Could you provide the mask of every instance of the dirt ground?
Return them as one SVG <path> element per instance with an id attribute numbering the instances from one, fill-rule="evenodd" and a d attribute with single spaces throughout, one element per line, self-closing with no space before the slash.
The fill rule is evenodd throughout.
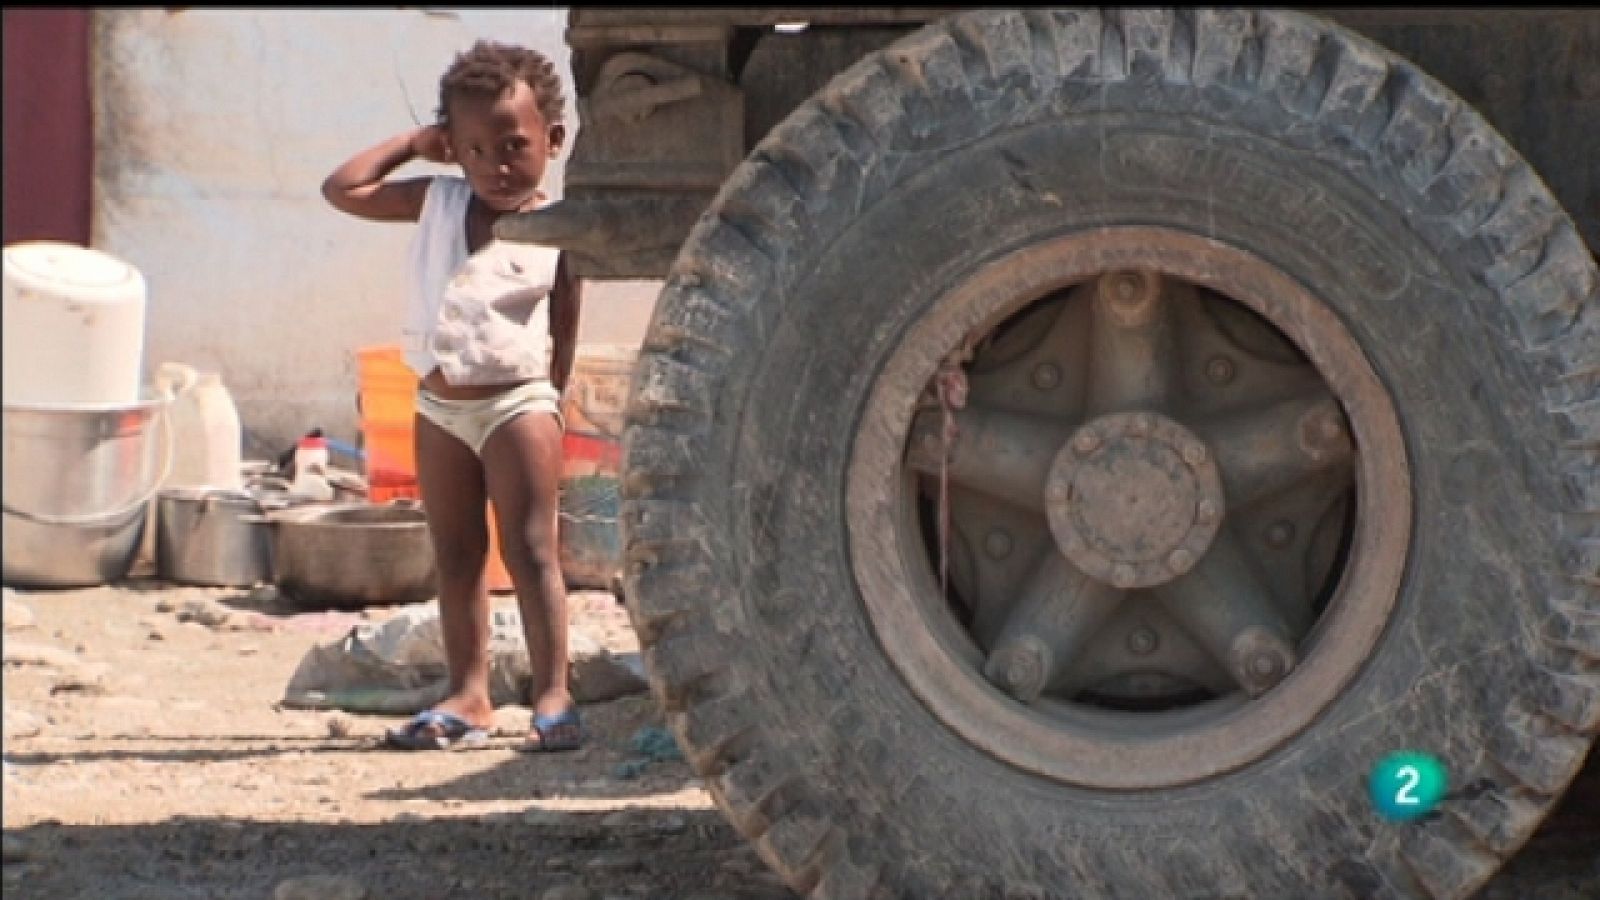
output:
<path id="1" fill-rule="evenodd" d="M 530 713 L 524 706 L 499 709 L 496 736 L 487 749 L 402 754 L 380 747 L 381 732 L 399 718 L 283 708 L 278 701 L 306 650 L 345 634 L 366 613 L 296 613 L 263 605 L 247 592 L 133 582 L 94 589 L 15 593 L 6 620 L 3 889 L 7 898 L 207 898 L 352 900 L 356 898 L 684 898 L 738 900 L 792 897 L 724 820 L 681 759 L 641 757 L 635 739 L 664 724 L 649 694 L 633 694 L 583 708 L 591 741 L 576 754 L 532 755 L 514 752 Z M 1596 792 L 1564 810 L 1483 892 L 1493 900 L 1600 897 L 1600 810 Z M 573 596 L 573 625 L 597 636 L 614 654 L 637 650 L 623 608 L 606 592 Z"/>

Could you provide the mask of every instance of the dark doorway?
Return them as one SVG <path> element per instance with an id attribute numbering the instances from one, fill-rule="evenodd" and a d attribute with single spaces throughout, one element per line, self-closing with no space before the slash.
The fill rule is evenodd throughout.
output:
<path id="1" fill-rule="evenodd" d="M 91 222 L 93 145 L 89 74 L 90 10 L 65 8 L 5 8 L 3 18 L 3 168 L 3 243 L 44 238 L 89 245 Z"/>

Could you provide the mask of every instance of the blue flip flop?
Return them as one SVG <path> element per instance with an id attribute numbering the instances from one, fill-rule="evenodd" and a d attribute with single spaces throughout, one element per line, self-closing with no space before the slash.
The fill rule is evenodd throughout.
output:
<path id="1" fill-rule="evenodd" d="M 526 740 L 520 747 L 524 752 L 561 752 L 574 750 L 580 747 L 585 739 L 580 715 L 576 707 L 570 707 L 555 716 L 535 714 L 532 721 L 532 729 L 538 736 L 538 741 Z M 567 731 L 567 736 L 558 736 L 558 730 Z"/>
<path id="2" fill-rule="evenodd" d="M 488 730 L 474 726 L 454 714 L 435 710 L 425 710 L 415 716 L 401 729 L 387 729 L 385 737 L 388 745 L 405 750 L 443 750 L 460 747 L 481 746 L 487 742 L 489 737 Z"/>

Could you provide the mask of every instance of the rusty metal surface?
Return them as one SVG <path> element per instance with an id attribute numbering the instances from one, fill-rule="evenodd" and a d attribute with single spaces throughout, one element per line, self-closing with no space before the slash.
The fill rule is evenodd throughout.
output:
<path id="1" fill-rule="evenodd" d="M 972 404 L 953 415 L 954 430 L 946 434 L 938 409 L 921 411 L 912 423 L 906 458 L 940 508 L 952 509 L 960 551 L 936 539 L 953 570 L 959 603 L 970 610 L 975 642 L 989 649 L 989 677 L 1020 700 L 1030 701 L 1048 688 L 1067 698 L 1086 689 L 1105 699 L 1148 702 L 1239 687 L 1256 696 L 1285 677 L 1297 661 L 1293 645 L 1311 626 L 1334 559 L 1314 536 L 1333 509 L 1342 523 L 1354 449 L 1337 400 L 1289 339 L 1231 300 L 1152 270 L 1119 270 L 1049 300 L 979 342 L 972 364 Z M 1053 543 L 1040 570 L 1017 569 L 1007 558 L 1018 543 L 1037 549 Z M 1121 593 L 1145 589 L 1149 595 L 1133 597 L 1113 628 Z M 1198 366 L 1171 362 L 1198 357 Z"/>
<path id="2" fill-rule="evenodd" d="M 578 109 L 585 127 L 579 130 L 565 177 L 568 190 L 623 188 L 653 191 L 715 191 L 745 156 L 742 90 L 687 66 L 647 53 L 623 52 L 609 57 L 601 68 L 589 95 L 579 98 Z"/>
<path id="3" fill-rule="evenodd" d="M 659 252 L 658 244 L 680 245 L 699 210 L 686 213 L 680 192 L 694 191 L 705 203 L 738 160 L 784 116 L 852 62 L 923 22 L 956 12 L 958 8 L 895 7 L 735 8 L 573 8 L 567 34 L 582 123 L 569 165 L 569 197 L 580 202 L 598 240 L 610 257 L 604 260 L 580 247 L 573 256 L 580 276 L 591 278 L 660 278 L 673 255 Z M 1392 49 L 1444 83 L 1481 112 L 1527 158 L 1575 220 L 1591 249 L 1600 248 L 1600 132 L 1594 125 L 1600 91 L 1600 12 L 1578 9 L 1310 8 Z M 613 56 L 622 54 L 649 69 L 680 68 L 672 86 L 614 72 Z M 644 244 L 633 238 L 628 218 L 650 221 L 662 232 Z M 804 21 L 812 27 L 797 34 L 776 34 L 773 25 Z M 605 202 L 583 202 L 583 193 L 606 192 Z"/>
<path id="4" fill-rule="evenodd" d="M 1262 261 L 1223 245 L 1159 228 L 1127 228 L 1041 241 L 979 269 L 914 326 L 876 379 L 852 457 L 847 503 L 855 576 L 883 647 L 909 685 L 945 723 L 984 750 L 1038 774 L 1072 783 L 1121 788 L 1184 783 L 1242 765 L 1295 732 L 1353 677 L 1385 623 L 1399 583 L 1410 530 L 1409 478 L 1394 410 L 1360 350 L 1326 306 Z M 949 438 L 933 383 L 960 348 L 971 348 L 966 395 Z M 931 521 L 946 489 L 952 530 L 948 543 Z M 948 597 L 940 585 L 946 555 L 950 569 Z M 884 498 L 883 483 L 905 485 Z M 995 687 L 1015 702 L 995 703 Z"/>

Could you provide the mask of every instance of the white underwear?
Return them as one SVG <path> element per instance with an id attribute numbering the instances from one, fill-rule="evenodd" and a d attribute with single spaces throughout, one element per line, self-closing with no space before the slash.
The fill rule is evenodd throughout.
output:
<path id="1" fill-rule="evenodd" d="M 418 388 L 416 409 L 419 414 L 464 443 L 481 457 L 483 445 L 497 428 L 519 415 L 529 412 L 549 413 L 556 416 L 558 427 L 565 428 L 560 409 L 560 394 L 549 380 L 531 380 L 497 395 L 471 400 L 441 399 L 424 388 Z"/>

